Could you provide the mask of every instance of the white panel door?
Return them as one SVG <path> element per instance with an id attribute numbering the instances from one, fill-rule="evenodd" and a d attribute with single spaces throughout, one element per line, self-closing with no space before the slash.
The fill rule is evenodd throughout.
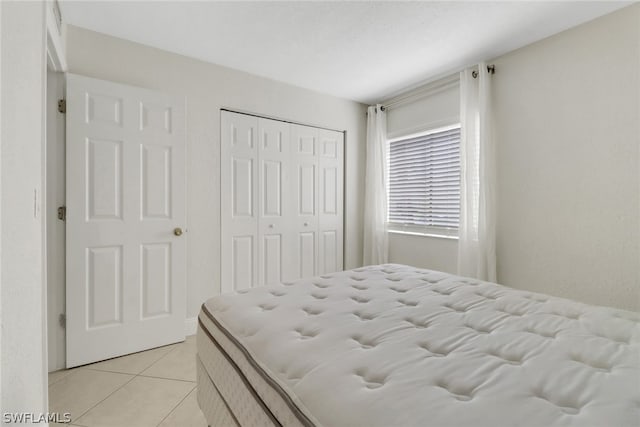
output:
<path id="1" fill-rule="evenodd" d="M 225 293 L 256 286 L 258 282 L 258 154 L 257 146 L 258 118 L 252 116 L 222 111 L 221 116 L 221 205 L 223 210 L 221 214 L 221 292 Z"/>
<path id="2" fill-rule="evenodd" d="M 184 328 L 186 296 L 186 237 L 182 233 L 186 219 L 184 100 L 148 90 L 69 74 L 67 78 L 67 251 L 66 260 L 67 368 L 184 340 Z"/>
<path id="3" fill-rule="evenodd" d="M 290 257 L 291 247 L 291 218 L 289 182 L 289 160 L 290 156 L 289 141 L 289 123 L 280 121 L 258 118 L 258 168 L 259 172 L 258 187 L 259 208 L 258 223 L 258 284 L 267 285 L 281 283 L 287 274 L 291 264 L 287 261 Z"/>
<path id="4" fill-rule="evenodd" d="M 318 192 L 319 196 L 318 245 L 318 274 L 332 273 L 343 269 L 343 169 L 344 133 L 320 129 L 318 133 L 318 173 L 319 187 Z"/>
<path id="5" fill-rule="evenodd" d="M 287 280 L 293 280 L 318 274 L 318 160 L 317 156 L 318 144 L 318 128 L 299 125 L 291 125 L 291 160 L 292 178 L 290 186 L 292 197 L 292 210 L 293 216 L 291 224 L 292 230 L 292 254 L 291 259 L 292 269 Z"/>

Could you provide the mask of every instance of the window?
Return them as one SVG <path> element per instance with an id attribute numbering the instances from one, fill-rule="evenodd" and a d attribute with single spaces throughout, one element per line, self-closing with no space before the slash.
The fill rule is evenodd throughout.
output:
<path id="1" fill-rule="evenodd" d="M 390 230 L 443 235 L 456 235 L 459 223 L 460 199 L 460 124 L 443 128 L 435 129 L 425 133 L 389 140 L 388 207 L 388 221 Z"/>

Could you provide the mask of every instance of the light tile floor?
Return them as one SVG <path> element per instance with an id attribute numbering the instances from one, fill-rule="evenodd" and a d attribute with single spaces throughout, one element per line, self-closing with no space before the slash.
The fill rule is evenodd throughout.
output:
<path id="1" fill-rule="evenodd" d="M 206 421 L 198 406 L 196 396 L 196 366 L 195 362 L 196 348 L 195 336 L 190 336 L 182 343 L 175 344 L 72 369 L 49 373 L 49 400 L 50 412 L 71 413 L 71 426 L 100 426 L 137 427 L 155 426 L 171 427 L 207 426 Z M 69 424 L 50 424 L 54 426 L 69 426 Z"/>

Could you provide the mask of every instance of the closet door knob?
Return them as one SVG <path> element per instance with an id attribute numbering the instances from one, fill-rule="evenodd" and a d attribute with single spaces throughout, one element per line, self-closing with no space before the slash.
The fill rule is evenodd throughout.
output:
<path id="1" fill-rule="evenodd" d="M 269 224 L 269 226 L 268 227 L 272 229 L 273 227 L 274 229 L 274 224 Z"/>
<path id="2" fill-rule="evenodd" d="M 183 234 L 183 230 L 182 229 L 178 227 L 173 230 L 174 235 L 177 236 L 181 236 Z"/>
<path id="3" fill-rule="evenodd" d="M 305 222 L 304 225 L 305 227 L 309 225 L 308 222 Z"/>

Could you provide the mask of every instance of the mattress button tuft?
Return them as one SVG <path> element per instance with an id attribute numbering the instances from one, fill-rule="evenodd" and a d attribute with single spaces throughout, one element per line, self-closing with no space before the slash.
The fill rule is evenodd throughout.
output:
<path id="1" fill-rule="evenodd" d="M 416 301 L 411 301 L 404 299 L 401 298 L 396 301 L 401 304 L 406 306 L 410 306 L 414 307 L 418 305 L 418 302 Z"/>
<path id="2" fill-rule="evenodd" d="M 368 314 L 361 312 L 356 311 L 356 312 L 351 313 L 360 319 L 360 320 L 365 321 L 371 320 L 375 318 L 375 316 L 370 314 Z"/>
<path id="3" fill-rule="evenodd" d="M 563 412 L 570 415 L 575 415 L 579 413 L 584 405 L 579 404 L 568 399 L 564 399 L 560 400 L 554 399 L 548 396 L 540 390 L 534 390 L 533 395 L 538 398 L 548 402 L 553 405 L 559 408 Z"/>
<path id="4" fill-rule="evenodd" d="M 322 310 L 310 307 L 303 307 L 301 310 L 305 312 L 308 315 L 318 315 L 323 312 L 322 311 Z"/>

